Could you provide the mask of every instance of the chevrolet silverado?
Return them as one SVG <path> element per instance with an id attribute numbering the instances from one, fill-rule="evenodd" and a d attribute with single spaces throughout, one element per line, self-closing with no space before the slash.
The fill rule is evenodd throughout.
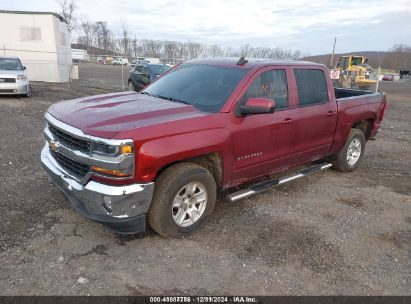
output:
<path id="1" fill-rule="evenodd" d="M 61 190 L 80 214 L 104 225 L 113 231 L 123 234 L 145 232 L 147 223 L 158 233 L 166 237 L 181 237 L 198 229 L 212 212 L 216 202 L 217 191 L 225 190 L 230 200 L 235 201 L 307 175 L 332 167 L 344 173 L 356 169 L 364 155 L 366 141 L 375 136 L 381 124 L 387 104 L 385 94 L 364 91 L 333 88 L 328 69 L 322 65 L 308 62 L 237 59 L 232 58 L 191 60 L 174 67 L 140 92 L 119 92 L 53 103 L 45 114 L 46 124 L 44 132 L 46 143 L 41 153 L 41 160 L 51 182 Z M 270 176 L 298 167 L 294 173 L 276 179 Z"/>

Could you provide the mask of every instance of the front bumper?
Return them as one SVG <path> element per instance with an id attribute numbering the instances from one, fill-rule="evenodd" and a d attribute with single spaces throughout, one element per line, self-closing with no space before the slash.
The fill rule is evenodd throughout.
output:
<path id="1" fill-rule="evenodd" d="M 54 159 L 49 150 L 47 143 L 42 150 L 41 155 L 41 160 L 44 168 L 48 174 L 52 183 L 67 197 L 76 211 L 85 217 L 103 224 L 111 230 L 118 233 L 127 234 L 142 232 L 146 231 L 146 216 L 152 199 L 154 188 L 154 183 L 125 185 L 121 186 L 112 186 L 90 181 L 86 184 L 82 185 L 69 175 Z"/>
<path id="2" fill-rule="evenodd" d="M 22 94 L 26 94 L 28 90 L 27 86 L 29 85 L 29 81 L 25 80 L 19 80 L 15 83 L 0 83 L 0 95 L 7 95 Z"/>

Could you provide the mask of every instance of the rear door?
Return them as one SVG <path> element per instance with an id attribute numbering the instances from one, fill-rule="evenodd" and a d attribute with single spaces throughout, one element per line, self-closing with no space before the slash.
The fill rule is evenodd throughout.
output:
<path id="1" fill-rule="evenodd" d="M 293 124 L 292 133 L 294 149 L 294 155 L 293 162 L 298 163 L 317 160 L 326 156 L 332 145 L 337 121 L 337 106 L 335 100 L 332 100 L 332 94 L 326 80 L 325 70 L 320 67 L 301 67 L 295 66 L 293 70 L 292 76 L 295 80 L 297 96 L 297 105 L 292 123 Z"/>

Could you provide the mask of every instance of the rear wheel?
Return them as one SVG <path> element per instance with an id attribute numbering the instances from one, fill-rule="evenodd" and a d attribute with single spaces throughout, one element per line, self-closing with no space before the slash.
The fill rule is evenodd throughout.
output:
<path id="1" fill-rule="evenodd" d="M 355 170 L 358 166 L 362 159 L 365 149 L 365 138 L 363 133 L 361 130 L 353 128 L 350 132 L 349 136 L 345 145 L 341 151 L 336 155 L 336 158 L 333 162 L 333 167 L 338 170 L 342 172 L 349 172 Z"/>
<path id="2" fill-rule="evenodd" d="M 216 200 L 216 184 L 214 179 L 210 172 L 204 168 L 198 165 L 190 163 L 180 163 L 166 169 L 159 177 L 156 182 L 153 200 L 148 215 L 148 221 L 150 225 L 156 232 L 165 237 L 181 237 L 189 234 L 198 229 L 212 212 L 214 208 Z"/>

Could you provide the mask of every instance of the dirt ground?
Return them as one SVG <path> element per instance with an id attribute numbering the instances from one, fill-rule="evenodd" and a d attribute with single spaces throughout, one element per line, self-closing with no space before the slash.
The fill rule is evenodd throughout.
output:
<path id="1" fill-rule="evenodd" d="M 49 184 L 38 157 L 43 143 L 44 112 L 53 102 L 88 95 L 121 90 L 121 68 L 95 65 L 80 65 L 80 78 L 69 85 L 34 83 L 32 98 L 0 98 L 0 295 L 141 295 L 156 294 L 239 295 L 411 295 L 411 124 L 411 82 L 381 83 L 380 89 L 387 92 L 390 106 L 377 140 L 367 143 L 364 161 L 356 172 L 344 174 L 331 170 L 305 178 L 239 202 L 231 203 L 222 197 L 209 221 L 200 231 L 184 239 L 165 239 L 150 231 L 146 234 L 128 237 L 119 237 L 105 231 L 101 226 L 78 215 L 59 191 Z"/>

